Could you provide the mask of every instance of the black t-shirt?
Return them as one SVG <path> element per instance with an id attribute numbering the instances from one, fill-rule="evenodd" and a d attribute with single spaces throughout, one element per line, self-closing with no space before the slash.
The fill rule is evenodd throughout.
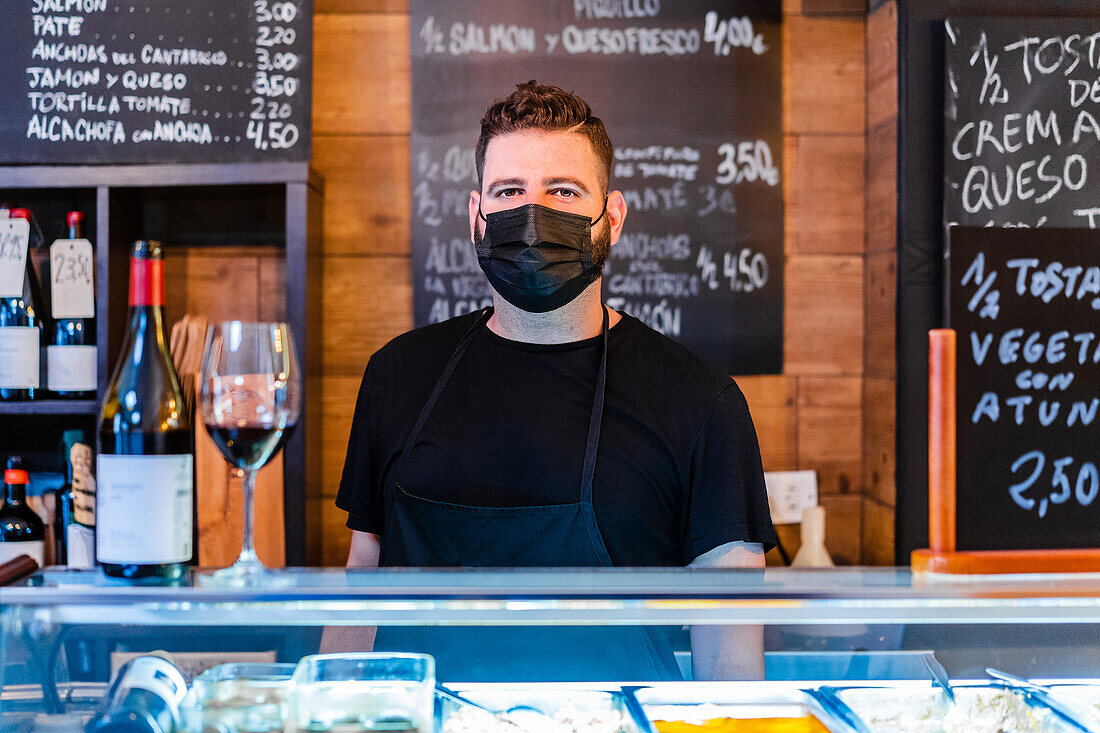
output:
<path id="1" fill-rule="evenodd" d="M 394 339 L 370 358 L 360 390 L 336 505 L 349 513 L 347 527 L 383 536 L 386 528 L 385 505 L 399 477 L 405 490 L 426 499 L 475 506 L 537 506 L 578 502 L 584 453 L 601 351 L 601 336 L 566 344 L 540 345 L 507 340 L 481 325 L 423 428 L 401 478 L 396 475 L 407 438 L 457 343 L 477 317 L 474 313 L 411 331 Z M 775 535 L 769 512 L 757 439 L 745 399 L 733 380 L 676 343 L 626 314 L 609 332 L 606 398 L 593 484 L 593 503 L 600 532 L 615 566 L 682 566 L 721 544 L 737 540 L 774 545 Z"/>

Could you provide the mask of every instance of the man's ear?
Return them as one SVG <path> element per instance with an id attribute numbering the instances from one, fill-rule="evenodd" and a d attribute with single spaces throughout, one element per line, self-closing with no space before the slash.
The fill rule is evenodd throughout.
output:
<path id="1" fill-rule="evenodd" d="M 627 213 L 627 206 L 621 191 L 615 190 L 609 193 L 607 203 L 606 214 L 610 228 L 610 242 L 612 245 L 617 242 L 621 233 Z"/>
<path id="2" fill-rule="evenodd" d="M 474 234 L 477 224 L 478 214 L 480 203 L 480 194 L 476 191 L 470 191 L 469 210 L 470 238 L 471 244 L 474 240 Z"/>

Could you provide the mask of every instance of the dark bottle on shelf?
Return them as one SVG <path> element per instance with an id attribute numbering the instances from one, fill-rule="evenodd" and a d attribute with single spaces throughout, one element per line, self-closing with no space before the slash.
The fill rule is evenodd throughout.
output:
<path id="1" fill-rule="evenodd" d="M 143 655 L 131 659 L 120 668 L 99 709 L 85 727 L 85 733 L 175 733 L 180 726 L 180 708 L 187 691 L 187 685 L 180 671 L 169 661 L 159 656 Z"/>
<path id="2" fill-rule="evenodd" d="M 91 283 L 94 264 L 90 250 L 85 252 L 55 245 L 50 254 L 49 273 L 52 305 L 51 314 L 53 321 L 46 348 L 47 366 L 47 389 L 58 397 L 91 399 L 95 397 L 97 383 L 97 356 L 93 298 L 91 311 L 84 310 L 85 304 L 74 304 L 64 294 L 80 287 L 79 282 Z M 83 212 L 71 210 L 67 216 L 68 240 L 83 240 Z"/>
<path id="3" fill-rule="evenodd" d="M 22 288 L 20 294 L 10 293 L 0 299 L 0 400 L 13 401 L 41 398 L 40 380 L 41 338 L 42 331 L 40 290 L 34 273 L 31 254 L 27 251 Z M 30 225 L 31 217 L 28 209 L 14 208 L 9 211 L 9 219 L 26 219 Z"/>
<path id="4" fill-rule="evenodd" d="M 123 345 L 100 412 L 99 425 L 100 452 L 97 458 L 96 493 L 96 559 L 106 575 L 136 581 L 169 582 L 181 579 L 192 556 L 192 522 L 193 466 L 191 420 L 184 408 L 178 377 L 168 353 L 163 312 L 163 254 L 160 242 L 147 240 L 135 242 L 131 251 L 130 304 Z"/>
<path id="5" fill-rule="evenodd" d="M 0 564 L 23 554 L 30 555 L 41 568 L 44 564 L 45 534 L 44 524 L 35 512 L 26 504 L 26 492 L 29 481 L 29 474 L 23 469 L 21 457 L 13 456 L 8 459 L 4 474 L 5 488 L 4 504 L 0 509 Z"/>

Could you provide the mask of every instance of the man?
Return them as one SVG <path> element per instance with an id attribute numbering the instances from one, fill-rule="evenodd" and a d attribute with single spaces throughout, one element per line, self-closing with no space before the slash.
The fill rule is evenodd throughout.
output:
<path id="1" fill-rule="evenodd" d="M 603 125 L 584 101 L 560 89 L 530 81 L 486 111 L 475 153 L 480 189 L 469 194 L 470 235 L 493 290 L 494 308 L 405 333 L 371 356 L 360 390 L 337 505 L 348 512 L 353 538 L 347 566 L 683 566 L 762 567 L 764 549 L 774 543 L 756 437 L 744 398 L 733 380 L 635 319 L 603 307 L 599 283 L 603 264 L 622 231 L 627 212 L 622 193 L 608 190 L 613 150 Z M 456 658 L 525 656 L 514 671 L 496 667 L 501 679 L 539 679 L 529 667 L 555 660 L 558 679 L 665 679 L 678 677 L 666 629 L 605 626 L 601 629 L 556 629 L 545 633 L 451 630 L 450 636 L 382 628 L 377 645 L 433 652 L 441 671 L 458 662 L 442 661 L 457 646 Z M 763 677 L 762 641 L 759 627 L 693 627 L 693 665 L 696 678 Z M 370 648 L 373 630 L 328 630 L 323 649 Z M 572 668 L 563 659 L 578 655 Z"/>

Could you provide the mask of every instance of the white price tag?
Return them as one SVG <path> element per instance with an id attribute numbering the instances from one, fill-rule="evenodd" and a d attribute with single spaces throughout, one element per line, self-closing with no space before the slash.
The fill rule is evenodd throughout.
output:
<path id="1" fill-rule="evenodd" d="M 50 250 L 50 260 L 52 307 L 52 314 L 55 319 L 72 318 L 89 318 L 94 316 L 94 291 L 93 278 L 94 262 L 91 242 L 86 239 L 59 239 L 52 244 Z"/>
<path id="2" fill-rule="evenodd" d="M 22 297 L 24 281 L 30 234 L 30 223 L 26 218 L 0 219 L 0 298 L 11 297 Z"/>

